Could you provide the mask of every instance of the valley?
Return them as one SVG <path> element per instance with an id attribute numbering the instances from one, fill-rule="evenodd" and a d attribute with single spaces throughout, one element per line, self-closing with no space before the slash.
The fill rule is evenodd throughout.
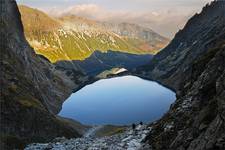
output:
<path id="1" fill-rule="evenodd" d="M 106 52 L 96 51 L 92 53 L 92 55 L 84 60 L 63 61 L 59 61 L 53 64 L 57 67 L 55 68 L 64 71 L 76 70 L 81 71 L 85 74 L 89 76 L 96 76 L 102 73 L 107 70 L 110 70 L 114 68 L 124 68 L 127 70 L 131 70 L 139 66 L 145 65 L 146 64 L 150 62 L 153 56 L 153 55 L 148 54 L 142 55 L 133 54 L 121 52 L 117 52 L 109 50 Z"/>
<path id="2" fill-rule="evenodd" d="M 225 104 L 224 100 L 225 92 L 225 1 L 215 0 L 205 6 L 202 11 L 191 17 L 184 27 L 177 33 L 172 41 L 168 44 L 169 40 L 158 34 L 150 29 L 127 23 L 117 24 L 112 24 L 108 22 L 100 22 L 72 15 L 66 15 L 59 17 L 51 17 L 42 11 L 24 6 L 18 6 L 15 1 L 2 0 L 0 31 L 1 37 L 1 55 L 0 66 L 1 70 L 0 129 L 0 148 L 4 150 L 19 149 L 69 149 L 91 149 L 166 150 L 223 150 L 225 146 Z M 84 125 L 74 120 L 80 116 L 64 118 L 71 114 L 89 112 L 87 116 L 92 117 L 91 109 L 106 117 L 94 126 L 96 120 L 81 121 Z M 117 113 L 115 118 L 125 115 L 132 119 L 128 121 L 122 117 L 122 126 L 113 126 L 105 124 L 117 124 L 112 115 L 106 116 L 103 110 Z M 60 116 L 66 105 L 74 111 Z M 124 111 L 128 105 L 130 114 L 126 115 Z M 75 96 L 74 104 L 69 101 Z M 124 104 L 122 108 L 114 104 Z M 87 110 L 77 111 L 88 106 Z M 102 106 L 100 102 L 108 102 Z M 138 113 L 139 109 L 145 113 Z M 102 122 L 109 118 L 108 122 Z M 132 127 L 131 123 L 137 123 Z M 163 110 L 156 109 L 163 107 Z M 140 120 L 144 122 L 139 124 Z M 135 116 L 134 112 L 138 112 Z"/>

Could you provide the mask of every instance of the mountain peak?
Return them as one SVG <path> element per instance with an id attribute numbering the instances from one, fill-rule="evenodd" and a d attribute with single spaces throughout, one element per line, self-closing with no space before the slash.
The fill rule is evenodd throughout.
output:
<path id="1" fill-rule="evenodd" d="M 43 31 L 47 31 L 58 28 L 60 27 L 60 23 L 55 19 L 49 16 L 43 12 L 37 9 L 32 8 L 24 5 L 19 5 L 19 10 L 21 14 L 22 18 L 22 22 L 26 32 L 25 33 L 27 34 L 31 32 L 36 31 L 36 32 L 41 30 Z"/>

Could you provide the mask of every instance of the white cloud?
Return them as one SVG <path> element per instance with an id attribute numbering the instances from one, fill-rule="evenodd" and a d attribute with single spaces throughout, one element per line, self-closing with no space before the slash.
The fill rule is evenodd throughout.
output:
<path id="1" fill-rule="evenodd" d="M 94 16 L 96 14 L 100 13 L 102 8 L 99 6 L 95 4 L 80 4 L 82 5 L 77 5 L 70 7 L 69 7 L 67 11 L 74 14 L 82 16 L 91 17 L 89 16 Z"/>
<path id="2" fill-rule="evenodd" d="M 126 22 L 135 23 L 144 26 L 148 27 L 165 36 L 172 38 L 177 31 L 183 27 L 186 22 L 197 10 L 187 9 L 186 8 L 184 12 L 182 8 L 170 8 L 161 10 L 153 11 L 138 11 L 120 10 L 114 11 L 116 10 L 108 10 L 98 5 L 94 4 L 80 4 L 82 5 L 77 5 L 69 7 L 60 12 L 62 13 L 66 13 L 73 14 L 79 16 L 97 20 L 102 21 L 117 22 Z M 59 12 L 59 10 L 56 11 Z"/>

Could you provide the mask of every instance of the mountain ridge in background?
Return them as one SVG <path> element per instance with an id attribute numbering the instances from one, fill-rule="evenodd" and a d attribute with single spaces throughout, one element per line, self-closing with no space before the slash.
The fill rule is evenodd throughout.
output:
<path id="1" fill-rule="evenodd" d="M 52 62 L 60 61 L 65 60 L 83 60 L 91 55 L 95 50 L 99 50 L 104 52 L 108 50 L 112 50 L 116 51 L 125 52 L 133 54 L 155 54 L 169 42 L 168 39 L 156 33 L 150 29 L 146 28 L 133 24 L 124 23 L 118 24 L 113 24 L 100 22 L 72 15 L 65 15 L 58 18 L 53 18 L 42 12 L 36 9 L 30 8 L 26 6 L 22 5 L 18 7 L 21 13 L 26 38 L 30 44 L 35 49 L 36 53 L 43 55 L 47 58 Z"/>

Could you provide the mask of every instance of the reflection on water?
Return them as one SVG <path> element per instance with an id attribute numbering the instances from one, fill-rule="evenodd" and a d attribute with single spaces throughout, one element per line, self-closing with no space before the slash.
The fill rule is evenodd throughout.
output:
<path id="1" fill-rule="evenodd" d="M 100 80 L 90 85 L 88 85 L 77 92 L 73 94 L 64 102 L 63 107 L 59 115 L 65 117 L 74 119 L 84 124 L 91 124 L 95 125 L 104 124 L 126 124 L 137 123 L 141 121 L 146 122 L 150 122 L 160 118 L 169 108 L 171 103 L 175 100 L 175 93 L 168 89 L 162 86 L 155 82 L 144 80 L 140 78 L 133 76 L 126 76 L 120 77 Z"/>

